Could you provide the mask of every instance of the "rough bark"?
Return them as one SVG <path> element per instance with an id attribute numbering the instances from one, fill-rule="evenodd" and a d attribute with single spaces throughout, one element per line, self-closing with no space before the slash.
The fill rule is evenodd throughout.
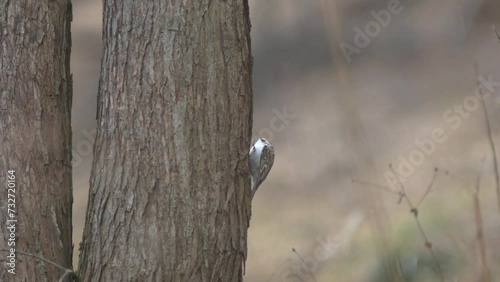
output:
<path id="1" fill-rule="evenodd" d="M 251 86 L 250 26 L 247 0 L 209 1 L 160 1 L 104 0 L 104 45 L 98 101 L 98 124 L 89 194 L 89 203 L 80 257 L 79 274 L 82 281 L 241 281 L 246 253 L 247 228 L 250 215 L 250 198 L 247 156 L 251 134 L 252 97 Z"/>
<path id="2" fill-rule="evenodd" d="M 15 233 L 17 237 L 15 249 L 40 256 L 67 268 L 72 268 L 72 200 L 71 141 L 71 125 L 72 79 L 69 66 L 71 43 L 70 33 L 71 5 L 67 0 L 18 0 L 14 1 L 0 1 L 0 179 L 0 249 L 11 248 L 7 243 L 10 233 L 7 229 L 8 210 L 7 189 L 7 170 L 15 170 L 16 182 L 15 196 L 16 226 Z M 56 281 L 63 274 L 61 270 L 40 260 L 20 254 L 16 255 L 15 275 L 8 273 L 5 261 L 8 253 L 0 252 L 0 281 Z"/>

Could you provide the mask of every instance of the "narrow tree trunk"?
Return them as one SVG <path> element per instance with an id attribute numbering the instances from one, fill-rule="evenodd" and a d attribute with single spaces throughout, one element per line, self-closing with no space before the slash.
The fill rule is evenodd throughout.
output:
<path id="1" fill-rule="evenodd" d="M 252 97 L 251 80 L 250 28 L 247 1 L 228 0 L 224 1 L 162 1 L 104 0 L 104 45 L 98 103 L 98 125 L 86 222 L 80 258 L 79 274 L 82 281 L 241 281 L 246 252 L 247 231 L 250 214 L 250 200 L 247 156 L 251 132 Z"/>
<path id="2" fill-rule="evenodd" d="M 0 1 L 0 188 L 0 249 L 9 249 L 13 247 L 17 250 L 40 256 L 68 268 L 72 268 L 72 213 L 71 129 L 70 119 L 72 96 L 72 79 L 69 67 L 71 43 L 70 33 L 71 5 L 67 0 L 18 0 L 14 1 Z M 56 281 L 62 274 L 60 269 L 32 257 L 16 254 L 15 275 L 8 272 L 11 268 L 5 264 L 6 257 L 11 254 L 1 251 L 0 281 Z M 15 171 L 15 187 L 15 191 L 7 189 L 7 177 L 9 169 Z M 9 245 L 12 230 L 16 237 L 15 246 Z M 15 229 L 6 229 L 14 223 Z M 7 201 L 8 193 L 11 200 Z"/>

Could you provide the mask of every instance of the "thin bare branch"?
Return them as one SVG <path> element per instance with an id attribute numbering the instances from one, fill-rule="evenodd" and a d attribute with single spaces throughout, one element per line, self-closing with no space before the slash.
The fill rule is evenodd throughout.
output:
<path id="1" fill-rule="evenodd" d="M 405 200 L 410 208 L 410 211 L 414 216 L 415 221 L 419 231 L 421 235 L 425 242 L 425 246 L 429 251 L 432 257 L 435 264 L 437 273 L 440 277 L 441 281 L 445 281 L 445 279 L 441 269 L 440 265 L 434 252 L 432 246 L 433 246 L 426 234 L 418 217 L 418 212 L 417 208 L 413 205 L 410 199 L 406 193 L 405 188 L 403 184 L 398 177 L 395 178 L 398 179 L 398 182 L 401 190 L 402 196 Z M 395 175 L 397 175 L 392 165 L 393 164 L 389 164 L 389 167 L 394 174 Z"/>
<path id="2" fill-rule="evenodd" d="M 431 191 L 437 177 L 438 171 L 439 171 L 438 168 L 435 168 L 434 171 L 434 173 L 431 181 L 427 188 L 426 192 L 424 194 L 418 203 L 417 202 L 416 208 L 418 208 L 430 192 Z"/>
<path id="3" fill-rule="evenodd" d="M 486 160 L 487 153 L 485 152 L 481 160 L 480 169 L 477 176 L 476 181 L 475 189 L 475 193 L 478 194 L 480 190 L 480 186 L 482 177 L 482 173 L 484 166 L 485 158 Z"/>
<path id="4" fill-rule="evenodd" d="M 384 190 L 393 194 L 396 194 L 400 196 L 399 203 L 404 199 L 410 208 L 410 212 L 414 215 L 414 217 L 418 230 L 425 242 L 425 246 L 429 251 L 435 264 L 437 272 L 441 279 L 441 281 L 445 281 L 445 279 L 438 261 L 432 247 L 432 244 L 429 240 L 426 234 L 418 217 L 418 205 L 414 206 L 406 193 L 405 188 L 403 184 L 397 175 L 398 175 L 391 164 L 389 164 L 389 168 L 396 177 L 400 190 L 401 191 L 393 191 L 387 187 L 380 185 L 364 181 L 360 181 L 354 179 L 351 181 L 366 185 L 367 185 Z M 434 171 L 433 178 L 426 191 L 419 203 L 419 205 L 431 190 L 437 176 L 438 171 L 437 167 Z M 301 259 L 300 255 L 293 248 L 293 250 L 297 255 Z"/>
<path id="5" fill-rule="evenodd" d="M 480 99 L 485 117 L 486 128 L 489 142 L 493 157 L 494 172 L 495 178 L 496 189 L 497 197 L 497 205 L 500 213 L 500 176 L 497 157 L 497 151 L 493 136 L 491 125 L 487 108 L 486 103 L 484 99 Z M 482 92 L 482 88 L 479 81 L 479 72 L 477 63 L 475 64 L 476 76 L 476 87 L 483 98 L 484 96 Z"/>
<path id="6" fill-rule="evenodd" d="M 18 253 L 22 255 L 30 256 L 31 257 L 36 258 L 54 266 L 66 272 L 73 272 L 73 271 L 62 266 L 58 264 L 44 258 L 40 256 L 24 252 L 16 250 L 16 253 Z M 4 249 L 0 249 L 0 251 L 10 252 L 10 250 Z"/>
<path id="7" fill-rule="evenodd" d="M 500 35 L 497 30 L 495 25 L 494 27 L 493 25 L 493 30 L 498 40 L 500 41 Z"/>
<path id="8" fill-rule="evenodd" d="M 487 259 L 486 248 L 486 244 L 484 236 L 484 228 L 482 216 L 479 196 L 482 173 L 484 162 L 486 154 L 482 158 L 480 169 L 478 173 L 476 182 L 475 193 L 473 193 L 473 202 L 475 219 L 476 227 L 476 234 L 479 246 L 481 257 L 481 263 L 482 279 L 487 282 L 492 282 L 491 277 L 488 266 Z"/>
<path id="9" fill-rule="evenodd" d="M 292 248 L 292 250 L 297 256 L 301 262 L 302 263 L 305 265 L 305 261 L 301 255 L 297 252 L 295 248 Z M 316 277 L 315 277 L 313 272 L 309 269 L 305 268 L 307 269 L 305 269 L 308 274 L 312 277 L 314 282 L 317 282 Z"/>
<path id="10" fill-rule="evenodd" d="M 410 197 L 407 197 L 404 185 L 403 184 L 397 175 L 398 175 L 394 169 L 392 165 L 393 164 L 389 164 L 389 168 L 390 168 L 394 175 L 396 175 L 396 178 L 398 182 L 401 192 L 401 197 L 405 199 L 408 205 L 411 209 L 413 212 L 414 207 L 409 198 Z"/>
<path id="11" fill-rule="evenodd" d="M 285 261 L 276 268 L 271 275 L 268 280 L 265 281 L 268 282 L 272 281 L 272 280 L 278 271 L 283 267 L 288 265 L 289 263 L 290 265 L 290 261 Z"/>

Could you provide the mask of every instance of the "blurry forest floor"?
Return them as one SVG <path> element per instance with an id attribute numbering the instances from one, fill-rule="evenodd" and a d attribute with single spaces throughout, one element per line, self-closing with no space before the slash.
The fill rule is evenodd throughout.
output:
<path id="1" fill-rule="evenodd" d="M 406 202 L 399 203 L 399 195 L 350 181 L 359 176 L 353 157 L 359 153 L 353 143 L 345 138 L 349 120 L 340 101 L 339 71 L 346 71 L 351 82 L 352 96 L 359 111 L 364 133 L 373 158 L 376 184 L 387 186 L 386 176 L 391 174 L 387 164 L 391 163 L 397 172 L 401 170 L 408 198 L 416 204 L 426 195 L 418 206 L 419 218 L 447 279 L 451 281 L 474 281 L 482 272 L 480 247 L 476 234 L 476 223 L 473 196 L 481 174 L 479 200 L 483 220 L 487 262 L 493 276 L 500 280 L 500 215 L 496 200 L 494 167 L 482 105 L 474 105 L 473 97 L 477 84 L 475 64 L 484 79 L 500 83 L 500 43 L 492 28 L 495 24 L 500 28 L 500 4 L 490 1 L 400 1 L 397 11 L 370 37 L 368 43 L 343 62 L 332 55 L 341 42 L 331 45 L 332 34 L 324 22 L 331 22 L 332 11 L 324 8 L 325 1 L 274 0 L 250 0 L 254 65 L 254 133 L 272 140 L 277 155 L 273 169 L 253 201 L 245 281 L 385 281 L 376 275 L 382 267 L 373 242 L 381 240 L 366 220 L 370 211 L 364 200 L 369 192 L 381 199 L 390 227 L 388 237 L 395 256 L 399 258 L 402 272 L 418 281 L 434 281 L 432 269 L 435 265 Z M 101 1 L 74 0 L 72 67 L 74 78 L 73 122 L 74 154 L 74 221 L 75 265 L 84 222 L 91 162 L 93 136 L 100 62 L 101 36 Z M 362 31 L 395 1 L 336 0 L 338 22 L 344 43 L 354 46 L 358 27 Z M 493 138 L 500 148 L 500 84 L 491 83 L 490 95 L 486 100 Z M 444 141 L 425 146 L 435 135 L 437 130 Z M 426 193 L 435 175 L 432 189 Z"/>

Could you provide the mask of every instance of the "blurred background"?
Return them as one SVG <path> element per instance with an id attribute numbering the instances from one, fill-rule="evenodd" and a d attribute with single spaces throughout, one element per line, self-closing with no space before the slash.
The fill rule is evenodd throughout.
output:
<path id="1" fill-rule="evenodd" d="M 382 253 L 395 262 L 395 269 L 409 281 L 444 281 L 439 274 L 440 270 L 447 281 L 489 281 L 500 280 L 500 215 L 497 200 L 494 160 L 489 135 L 500 148 L 500 40 L 495 33 L 494 25 L 500 29 L 500 3 L 492 0 L 445 0 L 441 1 L 381 0 L 250 0 L 254 65 L 254 135 L 267 138 L 274 144 L 276 155 L 274 167 L 254 199 L 249 234 L 245 281 L 388 281 L 383 275 Z M 96 122 L 95 118 L 101 50 L 102 5 L 100 0 L 73 0 L 73 46 L 71 63 L 74 81 L 73 113 L 74 203 L 74 220 L 75 266 L 84 223 Z M 407 198 L 400 199 L 400 181 L 404 186 Z M 413 207 L 418 209 L 418 223 L 409 209 Z M 491 125 L 488 131 L 485 106 Z M 426 246 L 426 241 L 432 244 L 432 254 Z M 476 236 L 478 225 L 484 236 Z"/>

